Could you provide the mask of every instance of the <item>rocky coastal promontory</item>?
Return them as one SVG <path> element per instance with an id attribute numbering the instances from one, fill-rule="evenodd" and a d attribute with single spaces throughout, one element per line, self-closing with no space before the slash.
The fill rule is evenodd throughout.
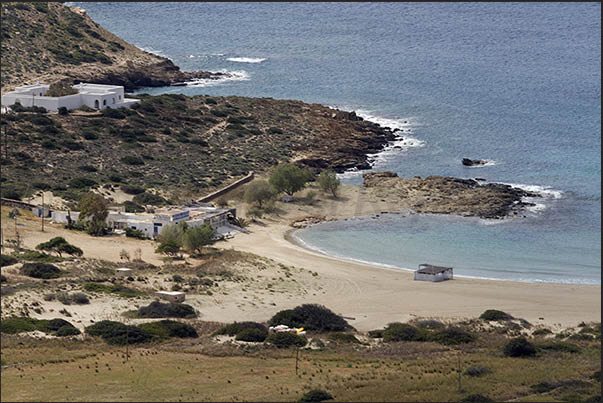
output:
<path id="1" fill-rule="evenodd" d="M 531 192 L 505 184 L 493 183 L 481 183 L 475 180 L 441 176 L 405 178 L 400 177 L 394 172 L 385 171 L 383 172 L 370 172 L 363 175 L 364 187 L 374 191 L 378 191 L 382 197 L 392 198 L 397 201 L 400 209 L 410 209 L 420 213 L 451 214 L 466 216 L 475 216 L 488 219 L 498 219 L 520 214 L 527 207 L 535 205 L 524 200 L 527 197 L 540 197 L 537 193 Z"/>

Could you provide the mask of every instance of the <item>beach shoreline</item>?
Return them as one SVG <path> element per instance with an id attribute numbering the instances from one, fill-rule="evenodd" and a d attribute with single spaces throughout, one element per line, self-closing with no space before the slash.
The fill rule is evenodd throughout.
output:
<path id="1" fill-rule="evenodd" d="M 440 283 L 414 281 L 411 271 L 372 265 L 338 258 L 307 249 L 292 241 L 292 233 L 296 230 L 281 223 L 263 227 L 254 225 L 250 235 L 236 237 L 228 242 L 236 249 L 258 254 L 289 265 L 297 265 L 319 272 L 323 293 L 301 299 L 306 303 L 317 303 L 325 305 L 339 313 L 356 318 L 352 323 L 357 329 L 365 331 L 380 327 L 395 321 L 404 322 L 417 317 L 428 317 L 450 320 L 476 318 L 487 309 L 499 309 L 529 321 L 534 325 L 541 324 L 556 327 L 576 326 L 579 322 L 599 321 L 601 314 L 600 301 L 601 289 L 600 285 L 589 285 L 546 283 L 530 283 L 457 277 L 453 280 Z M 289 300 L 289 305 L 293 304 L 295 300 Z"/>

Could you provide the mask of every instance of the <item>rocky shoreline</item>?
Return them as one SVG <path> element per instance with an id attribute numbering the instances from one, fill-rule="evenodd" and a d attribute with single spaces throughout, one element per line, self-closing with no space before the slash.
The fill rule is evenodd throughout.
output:
<path id="1" fill-rule="evenodd" d="M 133 91 L 145 87 L 160 87 L 186 85 L 186 82 L 201 79 L 206 79 L 215 80 L 229 77 L 229 73 L 218 72 L 196 71 L 191 72 L 183 71 L 169 59 L 156 56 L 162 60 L 156 63 L 137 65 L 131 62 L 127 62 L 125 66 L 112 69 L 107 69 L 99 72 L 81 71 L 66 74 L 75 82 L 92 82 L 100 84 L 119 85 L 123 86 L 127 92 Z"/>
<path id="2" fill-rule="evenodd" d="M 340 174 L 351 169 L 365 170 L 371 168 L 368 155 L 381 152 L 390 142 L 403 139 L 397 131 L 363 119 L 352 112 L 331 109 L 323 106 L 335 121 L 344 121 L 349 124 L 352 129 L 343 135 L 336 135 L 324 138 L 321 144 L 321 149 L 311 151 L 310 155 L 298 160 L 297 162 L 311 168 L 320 169 L 331 169 Z"/>
<path id="3" fill-rule="evenodd" d="M 486 219 L 500 219 L 520 215 L 526 208 L 535 205 L 524 200 L 528 197 L 542 197 L 538 194 L 504 184 L 494 183 L 482 184 L 475 180 L 441 176 L 430 176 L 424 179 L 419 177 L 409 178 L 400 178 L 395 172 L 385 171 L 367 173 L 363 174 L 364 187 L 379 194 L 379 196 L 396 202 L 401 209 L 407 208 L 420 213 L 447 214 L 455 214 L 463 216 L 475 216 Z"/>

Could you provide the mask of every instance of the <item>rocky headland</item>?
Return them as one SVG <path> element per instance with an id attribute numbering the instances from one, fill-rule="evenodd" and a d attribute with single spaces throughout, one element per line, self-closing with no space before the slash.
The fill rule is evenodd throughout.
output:
<path id="1" fill-rule="evenodd" d="M 58 2 L 40 3 L 26 3 L 8 2 L 1 5 L 2 30 L 1 43 L 2 56 L 1 65 L 2 72 L 1 83 L 3 92 L 20 85 L 31 84 L 37 81 L 50 83 L 64 80 L 74 82 L 88 82 L 121 85 L 128 91 L 144 87 L 154 87 L 176 85 L 198 79 L 216 79 L 225 78 L 229 74 L 199 71 L 191 72 L 182 71 L 171 60 L 145 51 L 123 40 L 94 22 L 85 11 L 77 7 L 70 7 Z"/>
<path id="2" fill-rule="evenodd" d="M 383 172 L 370 172 L 363 175 L 364 187 L 378 192 L 380 196 L 397 201 L 400 209 L 410 209 L 420 213 L 449 214 L 455 214 L 465 216 L 475 216 L 488 219 L 499 219 L 518 214 L 527 207 L 534 204 L 523 200 L 527 197 L 540 197 L 538 194 L 504 184 L 492 183 L 482 184 L 475 180 L 441 176 L 405 178 L 400 177 L 394 172 L 385 171 Z"/>

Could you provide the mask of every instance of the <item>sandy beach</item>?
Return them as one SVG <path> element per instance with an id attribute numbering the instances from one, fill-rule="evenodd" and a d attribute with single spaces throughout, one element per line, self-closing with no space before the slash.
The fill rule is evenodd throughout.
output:
<path id="1" fill-rule="evenodd" d="M 601 314 L 601 286 L 542 283 L 526 283 L 456 277 L 453 281 L 435 283 L 414 281 L 412 272 L 370 265 L 331 257 L 302 247 L 291 241 L 292 221 L 306 216 L 321 215 L 329 219 L 342 219 L 396 210 L 394 206 L 377 194 L 361 187 L 344 186 L 338 199 L 320 194 L 313 203 L 278 203 L 276 212 L 248 226 L 249 234 L 237 234 L 234 238 L 216 243 L 216 247 L 252 253 L 295 268 L 295 283 L 289 283 L 290 292 L 272 292 L 252 283 L 228 285 L 224 294 L 211 296 L 189 295 L 186 300 L 200 311 L 202 320 L 226 322 L 249 320 L 265 321 L 277 311 L 305 303 L 320 303 L 349 319 L 350 323 L 360 331 L 375 329 L 394 321 L 406 321 L 415 317 L 429 317 L 452 320 L 478 317 L 485 309 L 499 309 L 535 324 L 544 324 L 557 328 L 574 326 L 583 321 L 599 321 Z M 54 236 L 61 236 L 83 249 L 85 257 L 120 262 L 119 251 L 125 249 L 131 253 L 139 247 L 144 261 L 158 265 L 162 265 L 162 256 L 155 253 L 156 243 L 117 236 L 95 238 L 81 232 L 69 231 L 56 224 L 48 224 L 44 233 L 40 232 L 39 218 L 19 219 L 24 245 L 30 249 Z M 108 301 L 97 300 L 92 306 L 78 308 L 82 323 L 88 322 L 88 313 L 98 318 L 101 313 L 118 318 L 125 306 L 113 307 Z M 270 280 L 280 276 L 276 265 L 261 272 L 243 268 L 250 277 Z M 11 238 L 13 230 L 12 219 L 2 223 L 4 235 Z M 239 216 L 245 216 L 245 205 L 236 201 Z"/>
<path id="2" fill-rule="evenodd" d="M 287 240 L 286 235 L 291 228 L 284 225 L 272 225 L 268 227 L 253 226 L 251 235 L 239 236 L 227 242 L 237 249 L 255 253 L 291 265 L 301 266 L 318 272 L 321 277 L 321 284 L 326 292 L 312 297 L 288 302 L 292 306 L 299 302 L 310 302 L 323 304 L 347 317 L 356 318 L 350 322 L 359 330 L 370 330 L 394 321 L 404 321 L 417 317 L 436 317 L 452 319 L 478 317 L 485 309 L 500 309 L 527 320 L 534 324 L 546 324 L 552 326 L 575 326 L 581 321 L 599 321 L 601 314 L 601 286 L 572 285 L 543 283 L 528 283 L 460 278 L 440 283 L 414 281 L 412 273 L 407 271 L 374 266 L 333 258 L 301 247 Z"/>

